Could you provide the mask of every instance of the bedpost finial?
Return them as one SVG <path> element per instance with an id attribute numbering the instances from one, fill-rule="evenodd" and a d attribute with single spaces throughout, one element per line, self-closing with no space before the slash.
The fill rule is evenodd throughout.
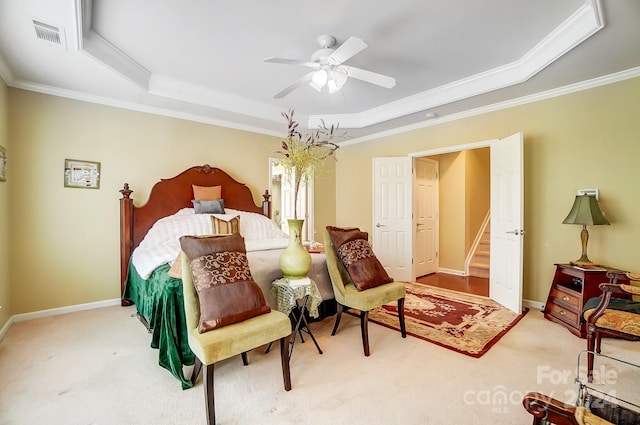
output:
<path id="1" fill-rule="evenodd" d="M 130 195 L 133 191 L 129 189 L 129 187 L 128 183 L 124 183 L 123 187 L 124 188 L 119 191 L 123 196 L 123 199 L 129 199 L 130 197 Z"/>

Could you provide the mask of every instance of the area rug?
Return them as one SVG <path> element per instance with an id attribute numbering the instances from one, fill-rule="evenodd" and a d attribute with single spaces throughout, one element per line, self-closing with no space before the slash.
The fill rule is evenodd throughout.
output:
<path id="1" fill-rule="evenodd" d="M 526 314 L 526 309 L 519 315 L 507 309 L 491 299 L 459 292 L 416 283 L 406 283 L 405 320 L 407 334 L 476 358 L 484 354 Z M 369 314 L 369 320 L 373 322 L 399 331 L 397 303 L 393 302 L 374 309 Z"/>

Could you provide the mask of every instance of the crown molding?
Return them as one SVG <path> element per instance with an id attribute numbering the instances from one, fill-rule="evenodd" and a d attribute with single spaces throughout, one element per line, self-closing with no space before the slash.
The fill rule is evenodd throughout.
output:
<path id="1" fill-rule="evenodd" d="M 420 129 L 487 113 L 511 108 L 535 102 L 565 95 L 590 89 L 634 78 L 640 77 L 640 67 L 636 67 L 631 69 L 581 82 L 534 94 L 465 111 L 458 113 L 436 118 L 426 120 L 422 122 L 396 128 L 353 139 L 339 143 L 342 146 L 348 146 L 408 132 Z"/>
<path id="2" fill-rule="evenodd" d="M 2 57 L 0 57 L 0 76 L 6 85 L 10 86 L 12 82 L 14 79 L 12 74 L 9 68 L 6 63 Z"/>
<path id="3" fill-rule="evenodd" d="M 260 134 L 279 137 L 283 137 L 283 132 L 273 130 L 263 127 L 214 118 L 202 114 L 180 111 L 156 106 L 152 106 L 101 96 L 39 84 L 14 79 L 7 82 L 9 86 L 20 89 L 66 98 L 97 104 L 157 115 L 164 116 L 212 125 Z"/>
<path id="4" fill-rule="evenodd" d="M 307 128 L 316 128 L 324 122 L 328 125 L 339 123 L 342 128 L 362 128 L 474 96 L 490 92 L 526 81 L 605 26 L 600 0 L 588 0 L 585 4 L 517 61 L 420 93 L 364 111 L 350 114 L 310 115 L 307 120 Z M 274 122 L 280 115 L 279 110 L 262 102 L 256 102 L 167 77 L 153 74 L 92 30 L 91 25 L 92 0 L 76 0 L 78 48 L 144 89 L 151 94 Z"/>
<path id="5" fill-rule="evenodd" d="M 566 20 L 517 61 L 463 79 L 358 113 L 327 115 L 313 115 L 309 117 L 308 128 L 317 128 L 323 120 L 327 125 L 338 124 L 343 128 L 362 128 L 474 96 L 482 94 L 524 82 L 542 70 L 604 27 L 604 21 L 602 17 L 600 0 L 590 0 L 589 4 L 584 4 Z"/>
<path id="6" fill-rule="evenodd" d="M 77 47 L 79 51 L 83 52 L 99 61 L 133 83 L 148 91 L 149 89 L 149 84 L 152 74 L 145 68 L 108 41 L 92 30 L 91 26 L 92 6 L 92 0 L 76 0 L 75 6 L 76 12 L 76 23 Z"/>
<path id="7" fill-rule="evenodd" d="M 280 117 L 281 109 L 245 98 L 227 93 L 214 90 L 185 81 L 155 74 L 151 76 L 148 92 L 151 94 L 214 108 L 256 118 L 276 122 L 273 117 Z"/>

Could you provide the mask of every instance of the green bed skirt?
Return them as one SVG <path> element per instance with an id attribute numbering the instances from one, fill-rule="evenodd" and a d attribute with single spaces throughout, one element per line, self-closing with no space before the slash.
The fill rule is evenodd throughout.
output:
<path id="1" fill-rule="evenodd" d="M 167 273 L 170 267 L 168 263 L 156 269 L 147 280 L 142 279 L 131 262 L 128 271 L 127 284 L 123 295 L 123 299 L 132 301 L 136 306 L 137 312 L 147 321 L 152 335 L 151 347 L 159 350 L 159 365 L 168 370 L 181 381 L 183 390 L 190 388 L 194 385 L 184 376 L 183 367 L 193 365 L 195 361 L 195 357 L 188 344 L 184 308 L 182 285 L 182 280 L 170 277 Z"/>

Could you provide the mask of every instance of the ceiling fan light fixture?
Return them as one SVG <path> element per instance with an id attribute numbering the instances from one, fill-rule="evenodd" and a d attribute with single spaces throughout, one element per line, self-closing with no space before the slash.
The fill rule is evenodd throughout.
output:
<path id="1" fill-rule="evenodd" d="M 321 92 L 322 88 L 327 84 L 328 76 L 327 71 L 322 69 L 313 73 L 311 77 L 311 82 L 310 80 L 309 85 L 319 92 Z"/>
<path id="2" fill-rule="evenodd" d="M 347 71 L 339 67 L 337 67 L 330 71 L 330 77 L 327 83 L 329 93 L 334 93 L 340 90 L 344 85 L 348 78 Z"/>
<path id="3" fill-rule="evenodd" d="M 395 78 L 351 66 L 347 66 L 342 64 L 369 46 L 362 40 L 355 37 L 349 37 L 340 47 L 334 48 L 336 41 L 334 36 L 324 35 L 317 38 L 321 48 L 312 54 L 311 61 L 304 61 L 292 59 L 270 57 L 265 59 L 266 62 L 294 65 L 300 65 L 314 70 L 299 78 L 287 87 L 274 95 L 274 98 L 279 99 L 287 95 L 299 87 L 308 84 L 321 94 L 325 87 L 330 94 L 340 91 L 349 78 L 353 78 L 386 88 L 391 88 L 395 86 Z"/>

